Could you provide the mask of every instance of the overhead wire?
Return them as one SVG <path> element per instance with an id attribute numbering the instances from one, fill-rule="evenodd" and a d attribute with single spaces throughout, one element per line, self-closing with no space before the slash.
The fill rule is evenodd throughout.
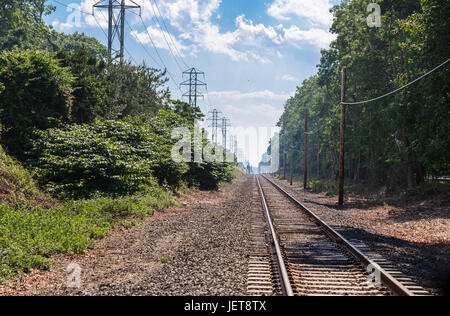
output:
<path id="1" fill-rule="evenodd" d="M 102 31 L 106 38 L 108 36 L 106 32 L 103 28 L 95 15 L 91 13 L 84 11 L 80 9 L 79 12 L 89 16 L 91 16 L 95 19 L 94 20 L 99 27 Z M 68 8 L 72 8 L 72 7 L 57 0 L 51 0 L 54 2 L 58 4 Z M 124 47 L 125 50 L 130 57 L 133 62 L 136 63 L 136 60 L 134 59 L 132 54 Z M 105 18 L 106 20 L 106 16 L 100 11 L 104 19 Z"/>
<path id="2" fill-rule="evenodd" d="M 178 85 L 176 81 L 168 69 L 163 60 L 157 49 L 155 44 L 149 33 L 145 24 L 141 16 L 140 17 L 142 22 L 145 28 L 147 36 L 148 36 L 153 46 L 158 57 L 161 62 L 161 64 L 151 55 L 140 40 L 138 38 L 138 41 L 142 46 L 146 52 L 149 57 L 158 65 L 158 67 L 164 68 L 171 79 L 174 83 L 177 88 L 182 92 Z M 78 10 L 82 13 L 93 17 L 95 21 L 106 37 L 108 36 L 95 15 L 91 13 L 82 10 Z M 135 59 L 131 53 L 124 46 L 124 49 L 129 55 L 133 62 L 137 64 Z M 65 4 L 57 0 L 52 0 L 52 1 L 65 7 L 70 8 L 67 4 Z M 133 31 L 133 29 L 130 25 L 127 20 L 125 20 L 126 24 L 127 24 L 131 31 Z M 106 17 L 101 10 L 100 12 L 105 20 Z"/>
<path id="3" fill-rule="evenodd" d="M 356 102 L 341 102 L 341 104 L 346 105 L 358 105 L 370 103 L 375 101 L 380 100 L 396 93 L 402 90 L 407 88 L 417 82 L 425 78 L 433 73 L 438 70 L 445 65 L 450 62 L 450 59 L 447 59 L 445 62 L 436 67 L 432 70 L 423 75 L 411 82 L 395 90 L 383 95 L 369 100 Z"/>
<path id="4" fill-rule="evenodd" d="M 165 32 L 161 29 L 161 23 L 160 23 L 154 6 L 153 5 L 152 1 L 150 0 L 150 4 L 152 8 L 152 10 L 154 14 L 152 17 L 153 20 L 156 26 L 157 24 L 159 27 L 158 29 L 162 35 L 166 44 L 167 44 L 168 49 L 180 71 L 181 72 L 183 72 L 183 70 L 179 63 L 177 57 L 176 59 L 176 55 L 172 49 L 172 47 L 167 40 Z"/>
<path id="5" fill-rule="evenodd" d="M 383 95 L 369 100 L 356 102 L 341 102 L 342 105 L 360 105 L 369 103 L 380 100 L 394 94 L 407 88 L 419 81 L 427 77 L 435 72 L 450 62 L 450 59 L 447 59 L 446 61 L 416 79 L 405 85 L 401 87 Z M 305 132 L 303 133 L 307 135 L 311 135 L 315 134 L 324 128 L 324 126 L 320 127 L 320 128 L 313 132 Z"/>
<path id="6" fill-rule="evenodd" d="M 157 47 L 154 42 L 148 30 L 148 28 L 143 19 L 141 15 L 140 17 L 141 23 L 142 23 L 145 29 L 145 31 L 158 57 L 165 69 L 169 76 L 174 82 L 178 89 L 182 92 L 177 82 L 172 75 L 170 71 L 169 71 L 162 58 L 158 51 Z"/>
<path id="7" fill-rule="evenodd" d="M 185 66 L 186 68 L 190 68 L 185 61 L 181 53 L 176 44 L 174 39 L 165 22 L 164 16 L 162 14 L 158 4 L 156 0 L 152 0 L 155 5 L 159 14 L 161 17 L 162 23 L 172 43 L 174 48 L 177 52 L 178 53 L 178 57 L 182 62 Z"/>

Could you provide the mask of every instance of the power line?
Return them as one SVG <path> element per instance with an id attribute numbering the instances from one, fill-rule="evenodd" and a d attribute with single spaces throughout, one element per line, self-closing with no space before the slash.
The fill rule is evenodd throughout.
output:
<path id="1" fill-rule="evenodd" d="M 211 114 L 211 118 L 207 118 L 209 119 L 207 120 L 212 122 L 211 125 L 208 126 L 212 128 L 212 140 L 211 138 L 212 143 L 216 144 L 217 146 L 218 140 L 218 135 L 219 119 L 219 115 L 222 113 L 215 109 L 213 111 L 208 113 L 209 114 Z"/>
<path id="2" fill-rule="evenodd" d="M 161 65 L 149 52 L 146 47 L 138 37 L 136 37 L 137 40 L 147 54 L 155 63 L 158 67 L 164 68 L 164 66 L 161 66 Z M 133 32 L 133 29 L 127 21 L 126 23 L 131 32 Z"/>
<path id="3" fill-rule="evenodd" d="M 209 111 L 212 110 L 213 107 L 211 101 L 210 102 L 209 92 L 207 86 L 205 86 L 207 98 L 209 106 L 209 110 L 208 108 Z"/>
<path id="4" fill-rule="evenodd" d="M 189 104 L 194 107 L 197 107 L 197 98 L 199 97 L 203 97 L 203 96 L 199 91 L 199 87 L 205 86 L 206 88 L 207 84 L 203 82 L 198 79 L 198 75 L 203 75 L 204 78 L 204 72 L 202 72 L 194 68 L 193 68 L 183 72 L 183 76 L 185 75 L 189 75 L 189 79 L 181 83 L 180 86 L 188 86 L 190 90 L 182 95 L 184 97 L 188 97 L 189 99 Z"/>
<path id="5" fill-rule="evenodd" d="M 158 28 L 163 36 L 164 40 L 166 43 L 172 56 L 180 71 L 181 72 L 183 72 L 183 70 L 178 61 L 175 54 L 174 53 L 171 46 L 168 41 L 164 32 L 161 28 L 161 24 L 158 19 L 156 11 L 153 5 L 152 1 L 150 1 L 150 4 L 152 8 L 153 14 L 154 12 L 153 20 L 155 23 L 156 24 L 160 26 L 160 28 Z M 163 21 L 164 23 L 164 19 L 162 19 Z M 167 31 L 167 26 L 166 29 Z M 156 18 L 156 22 L 155 20 Z"/>
<path id="6" fill-rule="evenodd" d="M 149 57 L 160 67 L 165 69 L 169 76 L 172 80 L 177 88 L 182 94 L 182 92 L 177 83 L 177 82 L 167 68 L 164 63 L 152 39 L 142 18 L 142 16 L 140 16 L 142 22 L 146 30 L 146 32 L 156 52 L 156 53 L 161 61 L 162 65 L 158 62 L 156 60 L 148 51 L 140 40 L 138 38 L 138 41 L 142 46 L 146 52 Z M 96 16 L 91 13 L 86 12 L 82 10 L 78 10 L 82 13 L 93 17 L 95 21 L 106 37 L 108 37 L 108 36 L 96 17 Z M 52 0 L 52 1 L 65 7 L 69 8 L 69 6 L 57 0 Z M 128 50 L 124 47 L 124 50 L 129 54 L 131 59 L 137 64 L 136 61 Z M 134 30 L 133 29 L 130 25 L 126 19 L 125 22 L 130 29 L 132 31 Z M 100 14 L 101 13 L 103 18 L 106 19 L 106 16 L 100 10 Z M 135 12 L 131 11 L 132 12 L 137 15 Z"/>
<path id="7" fill-rule="evenodd" d="M 168 69 L 165 65 L 165 64 L 161 56 L 158 51 L 156 46 L 153 40 L 143 19 L 141 15 L 140 18 L 140 19 L 143 25 L 152 45 L 159 59 L 166 70 L 170 77 L 174 82 L 182 94 L 182 92 L 180 88 L 179 88 L 177 83 Z"/>
<path id="8" fill-rule="evenodd" d="M 373 102 L 394 94 L 408 87 L 421 80 L 430 75 L 445 65 L 450 62 L 450 58 L 448 60 L 438 66 L 437 67 L 418 78 L 411 82 L 393 91 L 386 94 L 370 100 L 358 102 L 350 102 L 352 103 L 346 102 L 341 102 L 342 105 L 359 105 Z"/>
<path id="9" fill-rule="evenodd" d="M 227 150 L 227 137 L 228 127 L 232 127 L 231 126 L 230 120 L 225 117 L 223 117 L 222 120 L 222 125 L 221 123 L 222 131 L 222 145 L 225 151 Z"/>
<path id="10" fill-rule="evenodd" d="M 177 46 L 174 40 L 172 35 L 168 29 L 163 16 L 160 10 L 158 3 L 154 0 L 153 1 L 158 11 L 160 16 L 163 23 L 163 25 L 166 30 L 173 45 L 178 54 L 178 56 L 185 66 L 186 68 L 190 68 L 189 67 L 183 58 L 181 52 L 179 51 Z"/>
<path id="11" fill-rule="evenodd" d="M 96 17 L 93 13 L 92 15 L 94 18 L 96 22 L 102 30 L 106 37 L 108 37 L 108 36 L 101 26 Z M 134 59 L 132 55 L 126 48 L 125 46 L 124 49 L 130 57 L 132 61 L 136 64 L 138 64 L 135 59 Z M 102 11 L 100 11 L 100 13 L 105 20 L 106 20 L 106 16 L 104 15 Z M 126 23 L 129 23 L 126 21 L 125 19 Z"/>
<path id="12" fill-rule="evenodd" d="M 98 26 L 102 31 L 106 38 L 108 35 L 101 25 L 96 16 L 91 13 L 84 11 L 80 9 L 79 12 L 93 17 L 95 21 Z M 71 7 L 57 0 L 51 0 L 54 2 L 65 7 L 70 8 L 72 8 Z M 136 63 L 136 61 L 133 57 L 131 53 L 124 47 L 124 49 L 130 57 L 133 62 Z M 106 16 L 100 11 L 100 12 L 105 19 L 106 21 Z"/>

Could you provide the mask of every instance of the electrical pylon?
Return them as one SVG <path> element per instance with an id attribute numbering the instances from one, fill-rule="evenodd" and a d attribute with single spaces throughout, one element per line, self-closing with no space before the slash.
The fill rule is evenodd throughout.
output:
<path id="1" fill-rule="evenodd" d="M 198 97 L 202 97 L 203 99 L 203 95 L 199 92 L 199 88 L 203 86 L 207 86 L 207 84 L 199 80 L 199 75 L 202 75 L 204 79 L 204 72 L 202 72 L 194 68 L 189 69 L 184 72 L 183 73 L 183 77 L 187 75 L 189 76 L 189 79 L 181 83 L 180 86 L 187 86 L 189 87 L 189 91 L 183 94 L 183 97 L 188 97 L 189 101 L 189 104 L 194 107 L 197 107 L 197 99 Z"/>
<path id="2" fill-rule="evenodd" d="M 139 9 L 139 16 L 141 16 L 141 6 L 131 0 L 127 0 L 133 4 L 126 4 L 126 0 L 102 0 L 94 4 L 92 14 L 94 15 L 95 8 L 108 9 L 108 57 L 111 63 L 115 59 L 119 58 L 122 63 L 124 56 L 124 47 L 125 25 L 125 13 L 127 9 Z M 108 2 L 108 5 L 103 3 Z M 119 47 L 117 49 L 117 43 Z"/>
<path id="3" fill-rule="evenodd" d="M 230 120 L 224 117 L 222 119 L 222 125 L 221 123 L 222 129 L 222 145 L 225 151 L 227 150 L 227 135 L 228 127 L 231 127 Z"/>
<path id="4" fill-rule="evenodd" d="M 212 128 L 212 142 L 217 145 L 218 141 L 218 135 L 219 119 L 219 115 L 222 113 L 215 109 L 214 110 L 208 113 L 209 114 L 212 116 L 207 120 L 211 121 L 211 124 L 208 126 Z"/>

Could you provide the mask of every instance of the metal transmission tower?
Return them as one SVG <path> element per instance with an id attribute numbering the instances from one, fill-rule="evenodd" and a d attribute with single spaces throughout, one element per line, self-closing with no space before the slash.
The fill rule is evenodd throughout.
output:
<path id="1" fill-rule="evenodd" d="M 222 125 L 221 123 L 222 129 L 222 145 L 225 151 L 227 150 L 227 135 L 228 127 L 231 127 L 230 120 L 224 117 L 222 119 Z"/>
<path id="2" fill-rule="evenodd" d="M 95 8 L 108 9 L 108 55 L 110 62 L 120 57 L 120 61 L 123 61 L 124 55 L 124 47 L 125 25 L 125 13 L 127 9 L 139 9 L 139 16 L 141 16 L 141 6 L 137 4 L 131 0 L 127 0 L 133 4 L 126 5 L 126 0 L 102 0 L 93 5 L 93 16 Z M 106 5 L 105 2 L 109 2 Z M 118 44 L 116 43 L 118 40 Z"/>
<path id="3" fill-rule="evenodd" d="M 230 152 L 231 152 L 234 154 L 236 161 L 238 156 L 238 151 L 237 136 L 230 136 Z"/>
<path id="4" fill-rule="evenodd" d="M 204 72 L 202 72 L 194 68 L 192 68 L 182 73 L 184 78 L 184 76 L 189 75 L 189 79 L 181 83 L 180 86 L 187 86 L 189 87 L 189 91 L 184 94 L 183 93 L 183 97 L 188 97 L 189 99 L 189 104 L 194 107 L 197 107 L 197 98 L 200 97 L 205 97 L 199 92 L 199 88 L 203 86 L 207 86 L 207 84 L 199 80 L 199 75 L 205 76 Z"/>
<path id="5" fill-rule="evenodd" d="M 211 123 L 208 127 L 212 127 L 212 142 L 215 144 L 217 144 L 218 140 L 218 135 L 219 119 L 219 115 L 222 113 L 215 109 L 212 111 L 208 113 L 212 116 L 207 120 L 211 121 Z"/>

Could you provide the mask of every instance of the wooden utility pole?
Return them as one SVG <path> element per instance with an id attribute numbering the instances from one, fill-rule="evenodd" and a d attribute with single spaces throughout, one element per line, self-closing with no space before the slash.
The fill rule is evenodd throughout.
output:
<path id="1" fill-rule="evenodd" d="M 294 140 L 293 133 L 291 133 L 291 158 L 290 175 L 290 184 L 292 187 L 293 183 L 293 159 L 294 155 L 293 154 L 294 144 Z"/>
<path id="2" fill-rule="evenodd" d="M 344 202 L 344 147 L 345 127 L 345 123 L 346 105 L 344 104 L 346 101 L 346 69 L 345 66 L 342 70 L 341 105 L 341 113 L 340 136 L 340 160 L 339 183 L 339 205 L 343 206 Z"/>
<path id="3" fill-rule="evenodd" d="M 283 145 L 284 149 L 284 165 L 283 163 L 284 167 L 284 179 L 286 179 L 286 162 L 287 158 L 286 147 L 286 138 L 285 136 L 283 137 L 284 147 Z"/>
<path id="4" fill-rule="evenodd" d="M 281 150 L 283 145 L 283 141 L 280 136 L 279 140 L 280 144 L 279 145 L 279 176 L 281 179 L 282 171 L 282 154 Z"/>
<path id="5" fill-rule="evenodd" d="M 306 191 L 307 187 L 307 177 L 308 173 L 307 164 L 308 142 L 308 111 L 306 108 L 305 113 L 305 123 L 304 142 L 304 188 Z"/>

